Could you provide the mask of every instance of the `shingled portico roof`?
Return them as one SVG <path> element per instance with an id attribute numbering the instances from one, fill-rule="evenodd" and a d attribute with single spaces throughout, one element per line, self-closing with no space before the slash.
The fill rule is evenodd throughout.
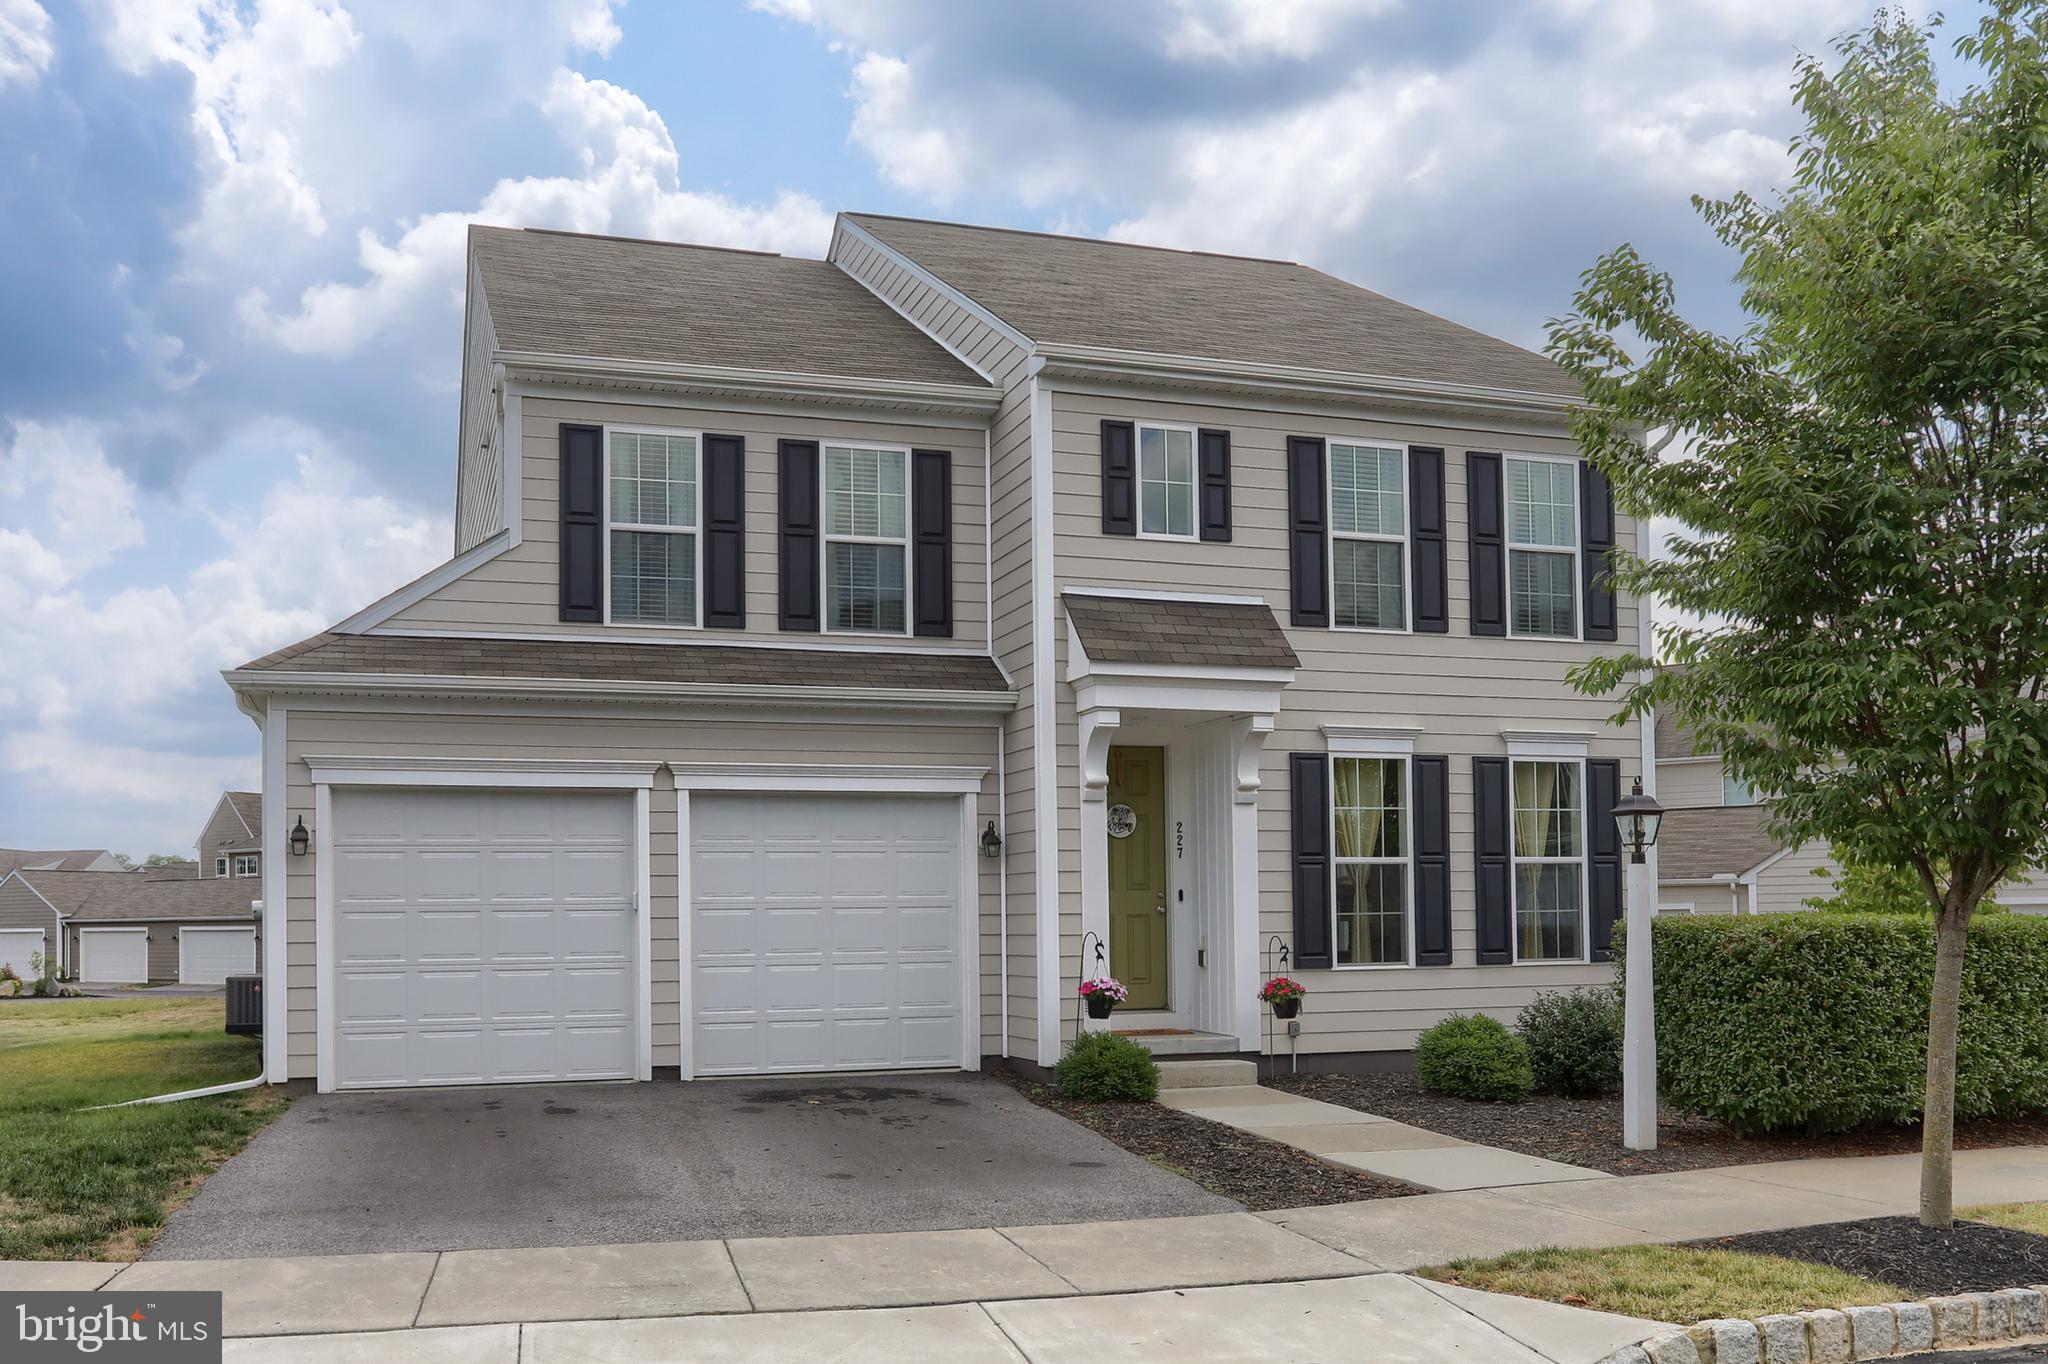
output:
<path id="1" fill-rule="evenodd" d="M 1768 808 L 1761 805 L 1671 809 L 1664 813 L 1658 840 L 1658 874 L 1663 881 L 1698 881 L 1743 875 L 1782 850 L 1783 845 L 1767 831 Z"/>
<path id="2" fill-rule="evenodd" d="M 1068 616 L 1091 663 L 1155 665 L 1227 668 L 1294 669 L 1300 664 L 1272 610 L 1263 602 L 1237 602 L 1127 597 L 1069 592 L 1064 595 Z"/>

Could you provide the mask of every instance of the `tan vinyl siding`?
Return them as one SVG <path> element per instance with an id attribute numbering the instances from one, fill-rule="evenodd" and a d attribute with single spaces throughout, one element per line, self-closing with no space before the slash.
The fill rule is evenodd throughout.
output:
<path id="1" fill-rule="evenodd" d="M 458 438 L 455 553 L 461 553 L 505 527 L 502 384 L 492 357 L 498 343 L 478 265 L 473 256 L 469 259 Z"/>
<path id="2" fill-rule="evenodd" d="M 49 960 L 45 969 L 55 969 L 55 958 L 57 918 L 52 910 L 25 882 L 11 876 L 0 880 L 0 929 L 39 929 L 43 935 L 42 951 Z"/>
<path id="3" fill-rule="evenodd" d="M 1664 760 L 1657 764 L 1657 798 L 1667 809 L 1720 807 L 1723 803 L 1723 774 L 1720 759 L 1708 757 L 1678 761 Z"/>
<path id="4" fill-rule="evenodd" d="M 1785 854 L 1756 874 L 1755 909 L 1760 913 L 1787 913 L 1811 908 L 1805 902 L 1809 897 L 1831 897 L 1837 868 L 1831 857 L 1828 844 L 1822 840 L 1812 840 Z"/>
<path id="5" fill-rule="evenodd" d="M 1664 882 L 1659 885 L 1658 913 L 1667 915 L 1724 916 L 1747 912 L 1747 888 L 1723 884 L 1687 884 Z"/>
<path id="6" fill-rule="evenodd" d="M 208 879 L 214 878 L 216 859 L 226 855 L 229 860 L 228 875 L 233 876 L 234 853 L 239 852 L 260 854 L 260 830 L 253 833 L 247 828 L 230 801 L 223 799 L 217 805 L 198 841 L 199 878 Z"/>
<path id="7" fill-rule="evenodd" d="M 567 759 L 597 757 L 638 761 L 809 762 L 938 765 L 989 769 L 977 807 L 978 823 L 995 817 L 993 721 L 958 722 L 945 716 L 907 717 L 900 723 L 832 723 L 795 717 L 787 721 L 741 721 L 711 713 L 687 719 L 642 712 L 634 717 L 489 713 L 453 708 L 439 713 L 329 712 L 293 709 L 289 714 L 286 741 L 286 821 L 316 819 L 306 755 L 400 755 L 490 759 Z M 681 975 L 678 946 L 677 803 L 673 780 L 665 769 L 657 774 L 650 802 L 653 1065 L 670 1068 L 680 1063 Z M 315 1069 L 314 858 L 291 858 L 287 879 L 287 993 L 289 1070 L 294 1077 L 313 1077 Z M 981 888 L 981 1024 L 984 1054 L 995 1051 L 999 1032 L 998 898 L 993 865 L 977 859 Z"/>
<path id="8" fill-rule="evenodd" d="M 383 628 L 416 630 L 518 632 L 605 637 L 634 636 L 714 643 L 756 637 L 811 645 L 841 640 L 869 645 L 899 644 L 905 649 L 987 649 L 982 429 L 716 409 L 591 402 L 526 391 L 521 399 L 523 438 L 523 542 L 392 617 Z M 559 428 L 564 423 L 619 424 L 741 436 L 746 443 L 746 630 L 688 629 L 564 622 L 559 619 Z M 952 455 L 955 634 L 948 640 L 907 635 L 787 633 L 779 630 L 777 442 L 784 438 L 877 443 L 901 448 L 946 449 Z"/>
<path id="9" fill-rule="evenodd" d="M 1287 635 L 1302 664 L 1263 752 L 1259 806 L 1260 939 L 1292 937 L 1288 753 L 1326 751 L 1323 723 L 1420 724 L 1415 753 L 1448 755 L 1454 966 L 1443 968 L 1303 972 L 1310 994 L 1301 1043 L 1303 1052 L 1381 1051 L 1409 1047 L 1417 1032 L 1451 1011 L 1485 1011 L 1509 1020 L 1538 990 L 1611 980 L 1606 963 L 1477 966 L 1471 759 L 1504 754 L 1503 728 L 1575 731 L 1590 735 L 1589 757 L 1619 759 L 1624 783 L 1640 772 L 1641 730 L 1610 726 L 1613 702 L 1582 697 L 1564 682 L 1567 669 L 1598 651 L 1620 652 L 1638 642 L 1635 603 L 1621 602 L 1617 644 L 1471 637 L 1468 625 L 1465 453 L 1469 450 L 1572 454 L 1575 449 L 1562 427 L 1506 433 L 1436 425 L 1414 416 L 1335 416 L 1062 391 L 1053 400 L 1058 583 L 1262 596 L 1284 626 L 1290 617 L 1284 455 L 1287 435 L 1376 438 L 1445 448 L 1450 633 L 1441 635 L 1288 628 Z M 1227 428 L 1232 432 L 1233 538 L 1228 544 L 1110 537 L 1100 532 L 1099 422 L 1106 417 Z M 1079 967 L 1079 811 L 1075 716 L 1070 693 L 1059 703 L 1063 993 Z M 1063 677 L 1067 634 L 1062 609 L 1055 637 Z M 1635 526 L 1622 517 L 1618 539 L 1632 546 Z"/>

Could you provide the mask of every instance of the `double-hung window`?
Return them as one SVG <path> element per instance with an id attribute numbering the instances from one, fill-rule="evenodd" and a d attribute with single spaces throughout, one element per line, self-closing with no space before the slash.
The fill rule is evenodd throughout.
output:
<path id="1" fill-rule="evenodd" d="M 609 563 L 608 619 L 615 623 L 692 627 L 699 623 L 699 438 L 692 433 L 609 428 L 607 432 L 608 534 Z"/>
<path id="2" fill-rule="evenodd" d="M 1740 778 L 1724 772 L 1722 779 L 1722 802 L 1724 806 L 1754 806 L 1757 802 L 1753 791 L 1749 784 Z"/>
<path id="3" fill-rule="evenodd" d="M 1339 757 L 1332 758 L 1333 772 L 1335 959 L 1338 965 L 1407 965 L 1411 960 L 1411 896 L 1409 811 L 1409 759 L 1394 757 Z"/>
<path id="4" fill-rule="evenodd" d="M 1585 960 L 1586 895 L 1583 763 L 1577 760 L 1515 760 L 1512 765 L 1512 817 L 1516 960 L 1521 962 Z"/>
<path id="5" fill-rule="evenodd" d="M 220 856 L 215 859 L 214 874 L 216 878 L 227 878 L 229 874 L 229 858 L 225 856 Z"/>
<path id="6" fill-rule="evenodd" d="M 1513 635 L 1575 638 L 1578 630 L 1577 615 L 1578 576 L 1577 463 L 1571 460 L 1508 456 L 1503 463 L 1507 509 L 1510 628 Z"/>
<path id="7" fill-rule="evenodd" d="M 1140 535 L 1192 539 L 1196 536 L 1195 517 L 1196 480 L 1195 465 L 1195 432 L 1192 428 L 1140 425 L 1136 427 L 1139 494 L 1139 527 Z"/>
<path id="8" fill-rule="evenodd" d="M 252 854 L 241 854 L 234 858 L 233 870 L 235 878 L 252 878 L 258 875 L 259 859 L 258 855 Z"/>
<path id="9" fill-rule="evenodd" d="M 908 531 L 907 450 L 829 445 L 823 451 L 825 522 L 825 598 L 828 630 L 905 634 L 909 612 L 907 581 Z"/>
<path id="10" fill-rule="evenodd" d="M 1333 624 L 1339 627 L 1396 630 L 1406 629 L 1406 546 L 1405 447 L 1332 442 L 1328 446 L 1329 469 Z"/>

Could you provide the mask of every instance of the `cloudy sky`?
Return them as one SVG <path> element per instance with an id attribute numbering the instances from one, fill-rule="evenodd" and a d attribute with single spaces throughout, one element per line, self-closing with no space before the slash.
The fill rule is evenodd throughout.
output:
<path id="1" fill-rule="evenodd" d="M 1868 16 L 1869 0 L 1056 0 L 963 4 L 948 0 L 431 0 L 0 0 L 0 845 L 186 852 L 220 788 L 257 783 L 257 739 L 217 671 L 320 629 L 449 553 L 464 224 L 537 225 L 822 254 L 838 208 L 945 217 L 1293 258 L 1532 346 L 1596 253 L 1630 239 L 1677 273 L 1694 311 L 1727 326 L 1738 320 L 1724 259 L 1692 218 L 1689 193 L 1771 188 L 1784 174 L 1791 60 Z"/>

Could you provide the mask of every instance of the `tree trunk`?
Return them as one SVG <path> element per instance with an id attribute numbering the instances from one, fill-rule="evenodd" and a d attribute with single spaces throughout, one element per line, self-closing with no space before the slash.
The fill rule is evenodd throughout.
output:
<path id="1" fill-rule="evenodd" d="M 1944 907 L 1936 916 L 1936 958 L 1930 1005 L 1923 1126 L 1923 1160 L 1920 1197 L 1920 1221 L 1930 1228 L 1949 1228 L 1953 1223 L 1953 1147 L 1960 994 L 1970 910 Z"/>

